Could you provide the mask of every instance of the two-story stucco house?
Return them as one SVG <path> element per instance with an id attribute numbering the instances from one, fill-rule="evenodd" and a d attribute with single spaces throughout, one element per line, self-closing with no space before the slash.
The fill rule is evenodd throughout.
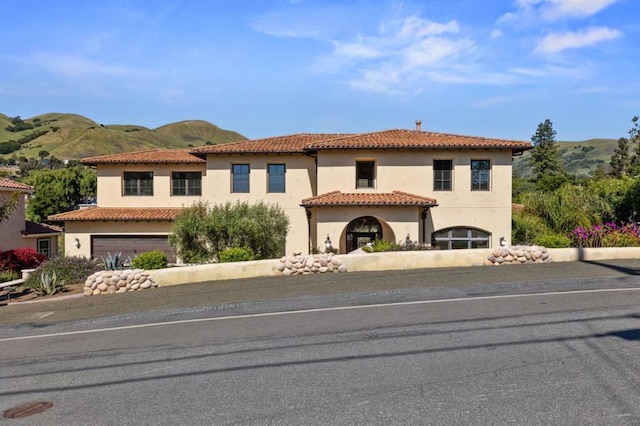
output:
<path id="1" fill-rule="evenodd" d="M 0 204 L 3 205 L 8 202 L 14 194 L 18 194 L 17 204 L 16 208 L 8 219 L 0 223 L 0 251 L 5 251 L 18 248 L 26 247 L 30 247 L 35 249 L 39 252 L 49 256 L 57 254 L 58 250 L 58 237 L 63 231 L 58 227 L 29 221 L 25 219 L 25 199 L 27 195 L 33 193 L 34 189 L 28 185 L 5 178 L 0 178 Z"/>
<path id="2" fill-rule="evenodd" d="M 65 247 L 69 255 L 103 256 L 108 252 L 120 251 L 129 255 L 159 247 L 173 257 L 166 243 L 172 221 L 180 210 L 199 200 L 215 203 L 262 200 L 280 205 L 290 219 L 291 227 L 283 253 L 308 252 L 316 248 L 324 249 L 327 238 L 342 253 L 347 253 L 375 239 L 398 241 L 410 240 L 438 246 L 442 249 L 489 247 L 509 238 L 511 229 L 511 189 L 512 157 L 532 147 L 528 142 L 455 135 L 421 131 L 418 121 L 415 130 L 391 130 L 360 134 L 299 134 L 202 147 L 189 150 L 158 150 L 85 158 L 82 163 L 97 167 L 98 185 L 98 207 L 55 215 L 49 219 L 65 222 Z"/>

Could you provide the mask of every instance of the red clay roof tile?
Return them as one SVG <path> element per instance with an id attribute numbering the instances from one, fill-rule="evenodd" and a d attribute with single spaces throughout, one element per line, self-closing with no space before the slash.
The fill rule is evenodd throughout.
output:
<path id="1" fill-rule="evenodd" d="M 17 190 L 29 192 L 33 192 L 34 188 L 28 185 L 19 182 L 4 178 L 0 178 L 0 189 Z"/>
<path id="2" fill-rule="evenodd" d="M 308 198 L 302 200 L 301 206 L 308 207 L 323 206 L 327 207 L 332 206 L 411 206 L 428 207 L 437 206 L 436 199 L 421 196 L 400 191 L 394 191 L 390 193 L 342 193 L 340 190 L 331 192 Z"/>
<path id="3" fill-rule="evenodd" d="M 532 147 L 531 143 L 519 141 L 490 138 L 410 130 L 396 129 L 376 132 L 352 135 L 309 143 L 306 147 L 307 150 L 352 149 L 448 149 L 457 148 L 510 149 L 516 152 L 528 150 Z"/>
<path id="4" fill-rule="evenodd" d="M 160 149 L 154 150 L 140 151 L 83 158 L 81 162 L 88 165 L 107 164 L 162 164 L 185 163 L 205 163 L 206 160 L 190 154 L 188 149 Z"/>
<path id="5" fill-rule="evenodd" d="M 47 220 L 54 221 L 172 221 L 183 208 L 116 208 L 94 207 L 57 214 L 49 216 Z"/>
<path id="6" fill-rule="evenodd" d="M 346 136 L 346 134 L 308 134 L 298 134 L 281 136 L 245 141 L 206 146 L 198 148 L 192 149 L 190 153 L 197 154 L 220 154 L 243 153 L 302 153 L 308 144 L 338 137 Z"/>

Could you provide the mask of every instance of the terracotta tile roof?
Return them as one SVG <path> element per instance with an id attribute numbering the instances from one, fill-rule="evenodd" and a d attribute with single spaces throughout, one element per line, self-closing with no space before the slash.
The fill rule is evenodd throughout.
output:
<path id="1" fill-rule="evenodd" d="M 483 148 L 510 149 L 515 152 L 525 151 L 533 147 L 531 143 L 519 141 L 460 135 L 410 130 L 396 129 L 376 132 L 352 135 L 309 143 L 306 147 L 307 150 L 352 149 L 422 149 Z"/>
<path id="2" fill-rule="evenodd" d="M 19 182 L 4 178 L 0 178 L 0 189 L 17 190 L 29 192 L 33 192 L 34 188 L 28 185 Z"/>
<path id="3" fill-rule="evenodd" d="M 190 154 L 188 149 L 160 149 L 153 150 L 129 152 L 118 154 L 82 158 L 81 163 L 89 165 L 106 164 L 162 164 L 185 163 L 205 163 L 205 160 L 196 156 Z"/>
<path id="4" fill-rule="evenodd" d="M 83 209 L 52 215 L 47 218 L 51 221 L 172 221 L 183 208 L 114 208 L 96 207 Z"/>
<path id="5" fill-rule="evenodd" d="M 51 225 L 33 222 L 29 221 L 25 221 L 25 230 L 21 233 L 26 236 L 30 235 L 49 234 L 58 234 L 63 232 L 62 228 L 58 226 Z"/>
<path id="6" fill-rule="evenodd" d="M 190 153 L 197 154 L 221 154 L 244 153 L 302 153 L 308 144 L 320 141 L 346 136 L 346 134 L 308 134 L 297 134 L 245 141 L 206 146 L 198 148 L 192 149 Z"/>
<path id="7" fill-rule="evenodd" d="M 302 200 L 301 206 L 307 207 L 322 206 L 411 206 L 428 207 L 437 206 L 437 202 L 435 199 L 421 196 L 400 191 L 394 191 L 390 193 L 343 193 L 338 191 L 331 192 L 308 198 Z"/>

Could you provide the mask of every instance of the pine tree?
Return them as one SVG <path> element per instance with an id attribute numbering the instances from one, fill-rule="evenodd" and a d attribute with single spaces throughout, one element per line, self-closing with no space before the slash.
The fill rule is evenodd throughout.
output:
<path id="1" fill-rule="evenodd" d="M 564 176 L 564 169 L 560 161 L 557 149 L 557 145 L 555 139 L 556 132 L 553 128 L 551 120 L 547 119 L 538 125 L 536 132 L 531 139 L 534 147 L 531 153 L 531 163 L 533 171 L 533 175 L 536 180 L 540 180 L 545 177 L 556 176 Z"/>
<path id="2" fill-rule="evenodd" d="M 628 131 L 629 136 L 628 140 L 630 148 L 633 149 L 633 154 L 631 157 L 629 167 L 629 174 L 632 176 L 636 176 L 640 175 L 640 120 L 638 116 L 634 116 L 632 119 L 632 128 Z"/>
<path id="3" fill-rule="evenodd" d="M 614 153 L 611 158 L 610 164 L 612 168 L 612 171 L 615 177 L 621 177 L 625 175 L 628 171 L 630 166 L 629 149 L 629 139 L 622 137 L 618 141 L 618 147 L 614 151 Z"/>

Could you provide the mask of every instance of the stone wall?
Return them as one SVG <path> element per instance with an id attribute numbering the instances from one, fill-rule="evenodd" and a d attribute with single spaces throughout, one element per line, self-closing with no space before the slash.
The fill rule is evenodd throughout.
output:
<path id="1" fill-rule="evenodd" d="M 347 268 L 339 258 L 330 253 L 328 254 L 323 254 L 303 256 L 286 256 L 281 258 L 278 263 L 276 269 L 276 274 L 285 276 L 296 275 L 304 275 L 320 273 L 335 272 L 346 272 Z"/>
<path id="2" fill-rule="evenodd" d="M 86 279 L 84 286 L 84 294 L 88 296 L 91 295 L 121 293 L 131 291 L 135 291 L 148 288 L 157 287 L 158 285 L 151 277 L 148 272 L 141 269 L 125 269 L 127 270 L 103 271 L 98 271 Z"/>
<path id="3" fill-rule="evenodd" d="M 499 247 L 493 249 L 485 262 L 485 265 L 521 264 L 526 263 L 542 263 L 551 261 L 548 251 L 545 247 L 535 245 L 529 246 L 517 245 L 519 246 Z"/>

